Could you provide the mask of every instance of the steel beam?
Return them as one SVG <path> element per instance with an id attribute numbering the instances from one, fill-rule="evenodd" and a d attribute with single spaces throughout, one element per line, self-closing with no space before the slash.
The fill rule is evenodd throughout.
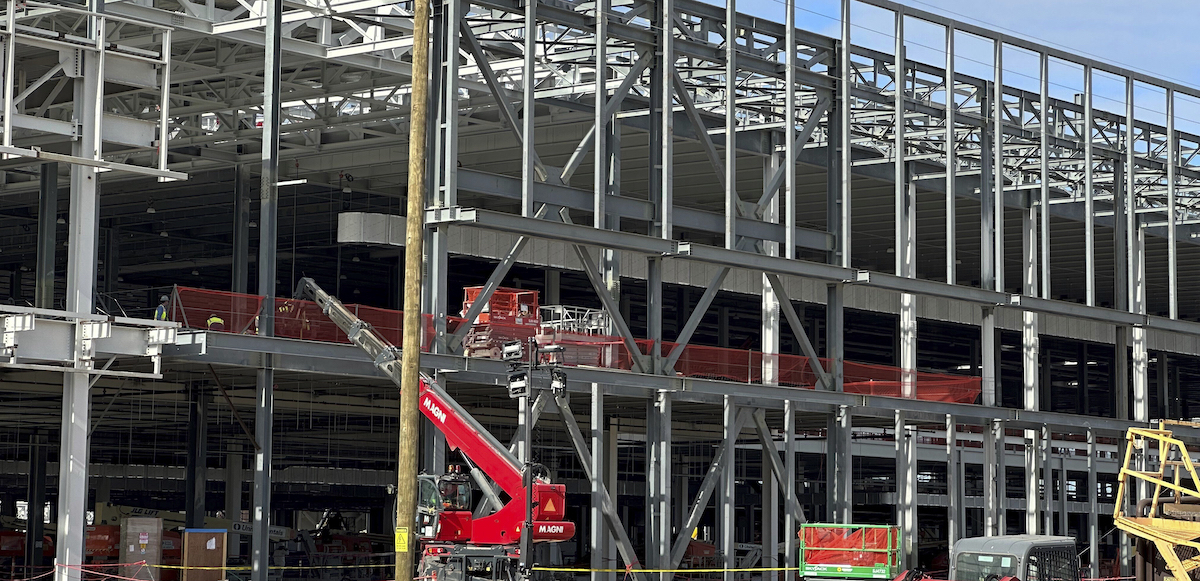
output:
<path id="1" fill-rule="evenodd" d="M 521 179 L 463 168 L 456 168 L 459 190 L 520 202 L 521 196 Z M 537 183 L 534 189 L 536 203 L 546 203 L 552 212 L 562 207 L 588 212 L 592 211 L 593 197 L 591 191 L 557 184 Z M 670 208 L 672 226 L 717 234 L 723 233 L 723 218 L 722 214 L 683 207 Z M 656 205 L 650 201 L 621 196 L 614 196 L 607 200 L 606 211 L 611 215 L 652 224 L 656 221 L 661 221 Z M 772 224 L 749 218 L 738 218 L 738 235 L 758 240 L 783 240 L 785 235 L 782 225 Z M 823 251 L 829 250 L 832 244 L 830 235 L 826 232 L 805 228 L 796 228 L 796 244 L 800 247 Z M 671 237 L 655 235 L 665 239 Z"/>

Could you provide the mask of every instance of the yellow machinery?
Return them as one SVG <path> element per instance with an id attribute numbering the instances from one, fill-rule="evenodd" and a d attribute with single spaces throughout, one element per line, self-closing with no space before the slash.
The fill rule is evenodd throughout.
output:
<path id="1" fill-rule="evenodd" d="M 1200 566 L 1200 477 L 1184 443 L 1175 437 L 1166 427 L 1172 425 L 1200 426 L 1196 423 L 1173 421 L 1159 421 L 1159 429 L 1131 428 L 1126 433 L 1127 444 L 1120 474 L 1114 516 L 1116 527 L 1155 546 L 1176 581 L 1188 581 L 1191 573 Z M 1139 481 L 1153 487 L 1150 495 L 1136 505 L 1138 509 L 1132 514 L 1126 514 L 1126 492 Z M 1158 457 L 1157 470 L 1146 470 L 1149 453 L 1156 448 Z M 1135 467 L 1131 467 L 1131 461 L 1136 461 Z"/>

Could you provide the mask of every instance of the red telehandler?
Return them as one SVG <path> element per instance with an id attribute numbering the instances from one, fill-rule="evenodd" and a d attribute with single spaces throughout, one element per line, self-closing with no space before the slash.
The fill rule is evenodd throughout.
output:
<path id="1" fill-rule="evenodd" d="M 472 492 L 469 477 L 455 466 L 441 477 L 419 476 L 417 531 L 423 545 L 418 577 L 447 581 L 484 578 L 507 579 L 516 578 L 519 543 L 526 514 L 526 494 L 521 463 L 432 379 L 421 374 L 419 409 L 444 436 L 451 450 L 457 450 L 482 473 L 491 479 L 509 501 L 505 502 L 492 491 L 484 490 L 499 509 L 489 515 L 474 517 L 470 507 Z M 297 282 L 296 298 L 310 298 L 349 338 L 373 359 L 375 366 L 400 386 L 400 351 L 308 277 Z M 532 493 L 533 542 L 559 542 L 571 539 L 575 532 L 575 523 L 563 521 L 565 509 L 565 485 L 552 483 L 544 476 L 535 476 Z"/>

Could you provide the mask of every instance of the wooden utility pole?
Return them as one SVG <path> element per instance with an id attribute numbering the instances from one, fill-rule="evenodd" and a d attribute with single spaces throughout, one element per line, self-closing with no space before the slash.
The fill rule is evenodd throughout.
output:
<path id="1" fill-rule="evenodd" d="M 426 178 L 426 140 L 429 64 L 429 0 L 414 0 L 412 68 L 412 92 L 408 162 L 408 173 L 402 351 L 402 385 L 400 399 L 400 428 L 398 454 L 398 476 L 395 542 L 396 546 L 395 577 L 397 581 L 412 579 L 416 554 L 415 516 L 416 512 L 419 438 L 421 426 L 418 405 L 422 322 L 421 317 L 421 303 L 423 275 L 423 243 Z"/>

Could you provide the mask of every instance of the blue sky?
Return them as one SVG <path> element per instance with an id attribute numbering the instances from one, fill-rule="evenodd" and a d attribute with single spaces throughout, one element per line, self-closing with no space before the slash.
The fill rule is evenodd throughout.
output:
<path id="1" fill-rule="evenodd" d="M 1012 35 L 1200 89 L 1200 60 L 1195 57 L 1196 22 L 1200 22 L 1200 3 L 1195 0 L 1146 0 L 1135 2 L 1124 0 L 896 0 L 905 5 Z M 852 7 L 853 42 L 890 53 L 894 43 L 891 13 L 856 1 Z M 833 37 L 840 36 L 840 0 L 797 0 L 797 26 Z M 942 28 L 908 19 L 906 23 L 906 42 L 909 58 L 939 64 L 944 61 Z M 960 33 L 956 38 L 956 68 L 962 73 L 991 78 L 992 47 L 987 41 Z M 1004 55 L 1005 83 L 1033 90 L 1038 86 L 1038 63 L 1035 55 L 1008 46 Z M 1082 89 L 1082 69 L 1071 64 L 1052 61 L 1050 78 L 1054 97 L 1069 99 Z M 1124 79 L 1099 74 L 1095 78 L 1095 107 L 1124 112 Z M 1165 95 L 1159 90 L 1137 85 L 1134 100 L 1139 118 L 1161 123 L 1165 110 Z M 782 22 L 785 8 L 783 0 L 737 0 L 739 11 Z M 1200 134 L 1200 99 L 1177 98 L 1177 128 Z M 707 0 L 717 5 L 721 0 Z"/>

